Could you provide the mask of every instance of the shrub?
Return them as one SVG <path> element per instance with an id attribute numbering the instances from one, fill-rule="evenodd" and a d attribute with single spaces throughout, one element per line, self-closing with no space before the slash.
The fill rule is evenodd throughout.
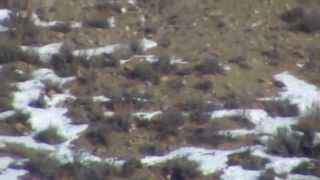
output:
<path id="1" fill-rule="evenodd" d="M 60 168 L 60 171 L 66 171 L 66 173 L 70 174 L 71 178 L 77 180 L 89 180 L 87 179 L 94 180 L 99 180 L 106 179 L 111 176 L 117 174 L 119 170 L 114 165 L 103 162 L 87 161 L 89 162 L 79 162 L 69 163 L 65 165 Z M 59 179 L 60 177 L 56 178 Z"/>
<path id="2" fill-rule="evenodd" d="M 180 106 L 184 111 L 201 111 L 205 109 L 206 108 L 206 104 L 205 100 L 202 96 L 196 95 L 191 95 L 187 97 L 183 100 L 185 101 L 181 103 Z"/>
<path id="3" fill-rule="evenodd" d="M 27 125 L 28 123 L 29 117 L 30 119 L 30 114 L 20 111 L 16 111 L 16 113 L 12 116 L 8 117 L 5 121 L 7 121 L 5 122 L 10 124 L 21 123 Z"/>
<path id="4" fill-rule="evenodd" d="M 275 169 L 269 168 L 265 170 L 260 174 L 259 180 L 272 180 L 276 178 L 277 176 L 277 175 L 274 170 Z"/>
<path id="5" fill-rule="evenodd" d="M 288 99 L 284 100 L 280 100 L 276 101 L 265 102 L 265 106 L 267 113 L 271 115 L 273 117 L 278 116 L 283 117 L 287 117 L 298 116 L 299 114 L 299 110 L 297 106 L 298 105 L 293 104 L 292 105 Z"/>
<path id="6" fill-rule="evenodd" d="M 71 31 L 71 29 L 70 25 L 66 23 L 61 22 L 59 23 L 55 24 L 57 25 L 51 26 L 50 25 L 49 30 L 56 32 L 65 33 L 67 33 Z"/>
<path id="7" fill-rule="evenodd" d="M 164 154 L 164 151 L 160 145 L 155 143 L 156 144 L 143 144 L 141 148 L 140 146 L 140 149 L 139 149 L 141 153 L 145 154 L 143 155 L 152 156 L 159 156 Z"/>
<path id="8" fill-rule="evenodd" d="M 0 64 L 16 62 L 17 61 L 27 61 L 32 57 L 27 55 L 29 54 L 23 52 L 20 48 L 20 47 L 12 45 L 5 45 L 1 44 L 0 47 Z"/>
<path id="9" fill-rule="evenodd" d="M 109 127 L 112 129 L 110 130 L 121 132 L 128 132 L 130 128 L 133 121 L 133 118 L 128 114 L 115 114 L 114 116 L 107 118 L 107 122 Z"/>
<path id="10" fill-rule="evenodd" d="M 93 145 L 97 145 L 108 146 L 110 141 L 109 139 L 109 135 L 112 133 L 108 130 L 110 129 L 104 125 L 99 125 L 99 124 L 92 127 L 86 132 L 85 136 Z"/>
<path id="11" fill-rule="evenodd" d="M 297 124 L 294 126 L 296 129 L 305 133 L 313 134 L 317 132 L 320 132 L 320 123 L 319 125 L 320 119 L 320 106 L 316 105 L 312 107 L 299 119 L 299 120 Z"/>
<path id="12" fill-rule="evenodd" d="M 211 118 L 209 113 L 199 110 L 195 110 L 193 111 L 189 114 L 189 118 L 190 120 L 201 124 L 206 123 L 211 119 L 209 118 Z"/>
<path id="13" fill-rule="evenodd" d="M 179 78 L 175 78 L 168 80 L 167 85 L 169 88 L 175 89 L 177 89 L 175 90 L 180 89 L 184 87 L 183 80 L 182 80 Z"/>
<path id="14" fill-rule="evenodd" d="M 213 85 L 211 81 L 209 80 L 202 80 L 204 81 L 199 82 L 196 84 L 195 84 L 194 88 L 202 91 L 206 92 L 212 89 Z"/>
<path id="15" fill-rule="evenodd" d="M 197 162 L 193 161 L 190 160 L 185 157 L 179 157 L 174 159 L 173 159 L 166 162 L 160 165 L 162 173 L 165 177 L 170 176 L 172 180 L 179 180 L 196 179 L 200 177 L 201 176 L 201 172 L 199 170 L 199 165 Z"/>
<path id="16" fill-rule="evenodd" d="M 320 162 L 318 161 L 304 161 L 302 162 L 291 171 L 291 173 L 298 174 L 306 175 L 310 175 L 319 177 L 320 175 Z"/>
<path id="17" fill-rule="evenodd" d="M 171 63 L 171 57 L 169 56 L 160 56 L 157 61 L 152 64 L 154 69 L 159 72 L 162 73 L 163 73 L 167 74 L 172 72 L 177 68 L 172 64 Z"/>
<path id="18" fill-rule="evenodd" d="M 92 28 L 102 28 L 100 29 L 106 28 L 110 28 L 110 25 L 108 21 L 104 19 L 89 19 L 83 22 L 84 26 Z"/>
<path id="19" fill-rule="evenodd" d="M 259 170 L 264 169 L 265 165 L 269 162 L 269 160 L 256 156 L 252 155 L 250 151 L 248 150 L 242 152 L 229 155 L 227 164 L 230 166 L 239 165 L 243 167 L 244 169 L 253 170 Z"/>
<path id="20" fill-rule="evenodd" d="M 45 108 L 46 106 L 45 95 L 43 94 L 41 94 L 37 99 L 31 102 L 30 103 L 29 105 L 36 108 Z"/>
<path id="21" fill-rule="evenodd" d="M 59 133 L 57 128 L 52 126 L 51 126 L 46 129 L 42 131 L 39 132 L 34 138 L 36 141 L 45 143 L 50 144 L 59 144 L 65 141 L 65 138 L 61 135 Z"/>
<path id="22" fill-rule="evenodd" d="M 195 70 L 199 72 L 201 74 L 210 74 L 215 75 L 220 74 L 224 74 L 225 72 L 224 68 L 221 66 L 217 60 L 218 59 L 207 59 L 200 64 L 195 67 Z"/>
<path id="23" fill-rule="evenodd" d="M 230 140 L 228 137 L 221 135 L 218 134 L 218 132 L 217 128 L 213 126 L 208 126 L 210 127 L 202 127 L 189 130 L 186 136 L 187 140 L 188 141 L 193 144 L 198 145 L 207 145 L 216 146 L 226 141 L 226 140 Z"/>
<path id="24" fill-rule="evenodd" d="M 149 81 L 156 84 L 159 83 L 160 78 L 159 74 L 155 71 L 153 69 L 151 64 L 147 63 L 140 63 L 135 65 L 132 70 L 128 70 L 131 71 L 128 73 L 129 77 L 133 78 L 134 79 L 138 79 L 144 81 Z"/>
<path id="25" fill-rule="evenodd" d="M 89 66 L 89 63 L 86 56 L 73 56 L 71 49 L 70 49 L 66 47 L 62 47 L 59 54 L 56 54 L 52 56 L 49 66 L 53 69 L 58 76 L 64 77 L 71 76 L 75 75 L 77 71 L 80 66 Z"/>
<path id="26" fill-rule="evenodd" d="M 11 95 L 12 91 L 14 91 L 14 89 L 7 80 L 3 80 L 0 86 L 1 91 L 0 92 L 0 111 L 2 112 L 8 110 L 12 108 L 12 103 L 13 97 Z"/>
<path id="27" fill-rule="evenodd" d="M 53 157 L 50 151 L 28 148 L 23 145 L 19 144 L 7 144 L 5 150 L 10 153 L 19 157 L 28 159 L 27 163 L 24 165 L 26 170 L 27 169 L 30 173 L 30 174 L 34 174 L 39 175 L 43 177 L 42 179 L 53 178 L 61 164 L 58 160 Z"/>
<path id="28" fill-rule="evenodd" d="M 267 144 L 268 150 L 270 153 L 274 154 L 288 157 L 293 156 L 301 155 L 301 148 L 300 150 L 301 145 L 301 141 L 302 137 L 298 134 L 294 132 L 292 132 L 288 129 L 284 128 L 279 128 L 276 133 Z"/>
<path id="29" fill-rule="evenodd" d="M 186 118 L 181 112 L 171 111 L 166 111 L 168 112 L 164 112 L 153 120 L 152 128 L 154 128 L 159 133 L 160 137 L 165 137 L 177 135 L 179 131 L 179 127 L 180 127 L 185 123 L 186 119 Z"/>
<path id="30" fill-rule="evenodd" d="M 318 13 L 314 12 L 306 12 L 303 8 L 299 7 L 297 8 L 295 8 L 286 12 L 281 15 L 281 19 L 289 24 L 289 27 L 291 30 L 304 32 L 307 33 L 311 33 L 316 32 L 320 30 L 320 24 L 318 20 L 320 16 Z"/>
<path id="31" fill-rule="evenodd" d="M 124 163 L 122 167 L 122 175 L 126 176 L 130 176 L 136 172 L 138 170 L 136 169 L 141 169 L 143 166 L 140 160 L 136 159 L 130 159 Z"/>

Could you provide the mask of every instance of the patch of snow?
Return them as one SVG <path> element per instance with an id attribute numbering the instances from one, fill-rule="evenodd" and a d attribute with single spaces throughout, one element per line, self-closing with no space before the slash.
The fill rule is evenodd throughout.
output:
<path id="1" fill-rule="evenodd" d="M 294 174 L 290 174 L 285 178 L 288 180 L 320 180 L 320 177 L 317 177 L 309 175 L 302 175 Z"/>
<path id="2" fill-rule="evenodd" d="M 107 102 L 111 101 L 111 99 L 107 97 L 103 96 L 94 96 L 93 99 L 94 102 Z"/>
<path id="3" fill-rule="evenodd" d="M 110 16 L 112 17 L 108 18 L 108 20 L 107 20 L 109 24 L 110 27 L 113 28 L 116 26 L 115 21 L 115 20 L 114 16 Z"/>
<path id="4" fill-rule="evenodd" d="M 63 45 L 63 43 L 53 43 L 43 46 L 36 47 L 30 46 L 21 46 L 21 49 L 24 51 L 34 53 L 39 56 L 40 60 L 45 63 L 49 63 L 52 58 L 52 56 L 60 53 L 60 50 Z"/>
<path id="5" fill-rule="evenodd" d="M 1 112 L 0 115 L 0 120 L 4 120 L 15 115 L 17 113 L 13 110 L 8 110 L 10 111 Z"/>
<path id="6" fill-rule="evenodd" d="M 154 41 L 144 38 L 141 42 L 141 45 L 144 51 L 146 51 L 153 48 L 157 46 L 158 44 Z"/>
<path id="7" fill-rule="evenodd" d="M 28 172 L 28 171 L 21 169 L 10 169 L 10 168 L 5 170 L 1 172 L 0 173 L 0 180 L 17 180 L 21 179 L 18 177 L 20 177 L 27 174 Z"/>
<path id="8" fill-rule="evenodd" d="M 12 12 L 11 10 L 5 9 L 0 9 L 0 23 L 1 23 L 10 19 Z"/>
<path id="9" fill-rule="evenodd" d="M 308 83 L 293 76 L 287 72 L 282 73 L 274 76 L 275 79 L 284 83 L 285 87 L 283 91 L 278 94 L 284 99 L 289 99 L 290 103 L 297 104 L 299 108 L 303 113 L 315 104 L 320 102 L 319 96 L 320 98 L 320 93 L 318 88 L 314 85 L 312 85 Z"/>
<path id="10" fill-rule="evenodd" d="M 224 174 L 221 177 L 222 180 L 256 180 L 258 179 L 260 175 L 260 171 L 248 170 L 243 169 L 241 166 L 232 166 L 230 167 L 229 167 L 224 170 Z"/>
<path id="11" fill-rule="evenodd" d="M 74 56 L 84 56 L 89 58 L 93 56 L 96 56 L 106 54 L 110 54 L 114 52 L 116 50 L 121 48 L 123 46 L 120 44 L 115 44 L 113 45 L 105 46 L 103 47 L 93 48 L 78 50 L 74 50 L 73 53 Z"/>
<path id="12" fill-rule="evenodd" d="M 154 117 L 161 114 L 163 112 L 161 111 L 156 111 L 152 112 L 137 112 L 132 115 L 142 119 L 149 120 L 150 120 Z"/>

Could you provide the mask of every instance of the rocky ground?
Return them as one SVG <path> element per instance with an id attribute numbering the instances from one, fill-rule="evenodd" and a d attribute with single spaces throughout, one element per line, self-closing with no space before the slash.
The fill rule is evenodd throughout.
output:
<path id="1" fill-rule="evenodd" d="M 66 0 L 22 1 L 0 1 L 0 77 L 2 81 L 0 96 L 0 180 L 17 179 L 35 180 L 60 179 L 66 180 L 105 179 L 170 179 L 174 180 L 195 179 L 251 180 L 278 179 L 320 179 L 320 137 L 319 76 L 320 66 L 319 57 L 320 3 L 315 0 L 266 0 L 245 0 L 241 2 L 234 0 L 116 0 Z"/>

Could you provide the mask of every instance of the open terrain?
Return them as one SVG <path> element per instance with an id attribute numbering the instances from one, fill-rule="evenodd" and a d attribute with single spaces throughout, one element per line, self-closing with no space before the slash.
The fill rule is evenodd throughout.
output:
<path id="1" fill-rule="evenodd" d="M 217 180 L 243 180 L 296 179 L 315 180 L 320 179 L 320 76 L 320 35 L 320 3 L 315 0 L 242 0 L 115 0 L 7 0 L 2 0 L 0 5 L 0 180 L 84 180 L 88 179 L 177 180 Z"/>

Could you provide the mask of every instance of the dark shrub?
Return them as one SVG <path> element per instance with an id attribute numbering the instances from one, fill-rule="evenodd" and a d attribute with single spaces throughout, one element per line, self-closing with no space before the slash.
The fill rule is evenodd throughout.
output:
<path id="1" fill-rule="evenodd" d="M 57 54 L 53 55 L 49 65 L 55 72 L 58 76 L 64 77 L 69 76 L 74 76 L 76 73 L 80 65 L 81 66 L 87 67 L 89 66 L 89 62 L 85 56 L 73 56 L 72 53 L 71 49 L 70 49 L 66 47 L 62 47 L 59 54 Z"/>
<path id="2" fill-rule="evenodd" d="M 46 95 L 42 94 L 38 97 L 39 98 L 31 102 L 30 103 L 29 105 L 36 108 L 45 108 L 46 106 L 45 96 Z"/>
<path id="3" fill-rule="evenodd" d="M 104 20 L 96 19 L 89 19 L 91 20 L 87 20 L 83 23 L 84 25 L 84 26 L 92 28 L 110 28 L 110 25 L 108 21 L 103 19 Z"/>
<path id="4" fill-rule="evenodd" d="M 160 77 L 158 73 L 154 70 L 153 69 L 151 64 L 149 63 L 139 63 L 141 64 L 136 64 L 132 70 L 128 70 L 131 71 L 128 73 L 129 77 L 136 79 L 138 79 L 144 81 L 149 81 L 156 84 L 159 83 Z"/>
<path id="5" fill-rule="evenodd" d="M 153 128 L 159 132 L 160 137 L 166 137 L 176 135 L 179 133 L 179 127 L 180 127 L 185 123 L 186 119 L 186 118 L 181 112 L 171 111 L 166 111 L 168 112 L 164 112 L 153 120 L 152 128 Z"/>
<path id="6" fill-rule="evenodd" d="M 191 111 L 189 117 L 190 120 L 201 124 L 206 123 L 211 119 L 209 118 L 211 118 L 209 113 L 199 110 L 193 110 L 195 111 Z"/>
<path id="7" fill-rule="evenodd" d="M 137 170 L 137 169 L 141 169 L 143 166 L 140 160 L 138 159 L 131 159 L 127 161 L 123 164 L 122 169 L 122 175 L 126 176 L 130 176 L 134 174 Z"/>
<path id="8" fill-rule="evenodd" d="M 115 114 L 114 116 L 107 118 L 106 124 L 107 122 L 108 124 L 111 129 L 112 130 L 120 132 L 128 132 L 130 128 L 132 123 L 133 123 L 133 118 L 128 114 Z"/>
<path id="9" fill-rule="evenodd" d="M 196 84 L 195 84 L 194 88 L 202 91 L 206 92 L 212 89 L 213 85 L 211 81 L 209 80 L 205 80 L 200 82 L 199 82 Z"/>
<path id="10" fill-rule="evenodd" d="M 32 174 L 38 175 L 42 176 L 42 179 L 48 179 L 53 178 L 53 177 L 57 171 L 60 166 L 61 165 L 59 161 L 53 157 L 50 151 L 41 150 L 29 148 L 24 146 L 25 145 L 17 144 L 7 144 L 6 146 L 6 150 L 9 154 L 10 153 L 19 157 L 28 159 L 28 161 L 24 165 L 24 169 L 26 169 Z"/>
<path id="11" fill-rule="evenodd" d="M 20 111 L 16 111 L 16 113 L 12 116 L 11 116 L 5 120 L 6 122 L 10 124 L 13 123 L 11 124 L 19 123 L 26 124 L 24 125 L 28 124 L 28 119 L 30 118 L 30 114 Z"/>
<path id="12" fill-rule="evenodd" d="M 140 41 L 133 41 L 129 43 L 129 47 L 130 51 L 134 54 L 143 54 L 144 51 L 143 46 L 142 46 Z"/>
<path id="13" fill-rule="evenodd" d="M 273 117 L 277 116 L 282 117 L 287 117 L 298 116 L 299 114 L 299 110 L 297 106 L 298 105 L 293 104 L 292 105 L 288 99 L 285 100 L 272 101 L 264 102 L 266 110 L 270 116 L 271 115 Z"/>
<path id="14" fill-rule="evenodd" d="M 59 133 L 57 128 L 52 126 L 51 126 L 46 129 L 38 133 L 34 138 L 36 141 L 49 144 L 59 144 L 65 141 L 65 138 L 61 135 Z"/>
<path id="15" fill-rule="evenodd" d="M 280 128 L 282 129 L 278 129 L 277 134 L 273 136 L 271 140 L 269 141 L 267 145 L 268 147 L 268 151 L 273 154 L 284 156 L 294 156 L 300 153 L 300 142 L 301 136 L 285 128 Z"/>
<path id="16" fill-rule="evenodd" d="M 228 137 L 221 135 L 218 134 L 218 130 L 217 128 L 213 126 L 208 126 L 210 127 L 202 127 L 188 130 L 188 132 L 186 136 L 188 141 L 193 144 L 198 145 L 207 145 L 216 146 L 227 140 L 229 140 Z"/>
<path id="17" fill-rule="evenodd" d="M 9 84 L 11 83 L 6 80 L 2 80 L 2 78 L 0 78 L 1 82 L 2 82 L 0 86 L 1 89 L 0 94 L 0 112 L 2 112 L 8 110 L 12 108 L 12 103 L 13 97 L 11 95 L 15 88 Z"/>
<path id="18" fill-rule="evenodd" d="M 178 90 L 176 89 L 182 89 L 180 88 L 184 87 L 183 80 L 182 80 L 179 78 L 174 78 L 169 80 L 168 79 L 167 86 L 170 88 L 174 89 Z"/>
<path id="19" fill-rule="evenodd" d="M 295 7 L 297 8 L 294 8 L 282 14 L 280 17 L 282 20 L 288 23 L 293 23 L 297 21 L 302 18 L 305 14 L 305 13 L 304 9 L 300 7 Z"/>
<path id="20" fill-rule="evenodd" d="M 100 125 L 98 124 L 91 128 L 86 132 L 85 136 L 93 145 L 97 145 L 108 146 L 109 144 L 109 136 L 111 132 L 110 132 L 109 128 L 104 125 Z"/>
<path id="21" fill-rule="evenodd" d="M 20 47 L 12 45 L 5 45 L 1 44 L 0 47 L 0 64 L 16 62 L 17 61 L 26 61 L 30 60 L 31 56 L 30 56 L 26 53 L 23 52 L 20 48 Z"/>
<path id="22" fill-rule="evenodd" d="M 291 173 L 298 174 L 306 175 L 310 175 L 320 177 L 320 162 L 318 161 L 305 161 L 301 163 L 292 170 Z"/>
<path id="23" fill-rule="evenodd" d="M 66 173 L 70 174 L 71 178 L 77 180 L 89 180 L 87 179 L 94 180 L 99 180 L 108 179 L 109 176 L 115 175 L 119 172 L 118 168 L 110 164 L 102 162 L 98 162 L 90 161 L 88 162 L 79 162 L 69 163 L 65 165 L 60 168 L 60 171 L 66 171 Z M 59 179 L 60 177 L 56 178 Z"/>
<path id="24" fill-rule="evenodd" d="M 310 108 L 299 120 L 299 121 L 295 126 L 296 129 L 303 132 L 313 134 L 317 132 L 320 132 L 320 106 L 316 105 Z"/>
<path id="25" fill-rule="evenodd" d="M 269 161 L 269 160 L 256 156 L 252 155 L 250 151 L 248 150 L 246 150 L 246 151 L 229 155 L 227 164 L 230 166 L 234 166 L 239 165 L 243 167 L 244 169 L 253 170 L 259 170 L 264 169 L 265 165 L 270 162 Z"/>
<path id="26" fill-rule="evenodd" d="M 261 173 L 261 174 L 259 178 L 259 180 L 274 180 L 277 176 L 277 175 L 274 170 L 274 169 L 269 168 L 265 170 Z"/>
<path id="27" fill-rule="evenodd" d="M 220 74 L 224 74 L 225 72 L 224 67 L 220 65 L 218 60 L 216 59 L 207 59 L 200 64 L 195 67 L 195 70 L 199 72 L 201 74 L 211 74 L 215 75 Z"/>
<path id="28" fill-rule="evenodd" d="M 69 24 L 61 22 L 62 23 L 57 23 L 56 25 L 48 27 L 50 28 L 48 29 L 55 32 L 66 33 L 67 33 L 71 31 L 71 28 Z"/>
<path id="29" fill-rule="evenodd" d="M 180 106 L 183 110 L 188 111 L 201 111 L 205 109 L 207 104 L 206 104 L 205 100 L 202 96 L 196 95 L 191 95 L 187 97 L 186 97 L 184 101 L 184 102 L 181 103 Z"/>
<path id="30" fill-rule="evenodd" d="M 161 170 L 164 176 L 167 177 L 168 175 L 170 176 L 172 180 L 179 180 L 196 179 L 200 177 L 201 176 L 201 172 L 199 170 L 199 165 L 197 162 L 193 161 L 190 160 L 185 157 L 181 157 L 174 159 L 170 160 L 159 166 L 161 166 Z"/>
<path id="31" fill-rule="evenodd" d="M 169 56 L 161 56 L 157 59 L 159 60 L 153 63 L 153 65 L 154 69 L 161 73 L 163 73 L 167 74 L 173 72 L 175 70 L 175 66 L 172 64 L 171 63 L 171 57 Z"/>
<path id="32" fill-rule="evenodd" d="M 144 154 L 144 155 L 151 156 L 159 156 L 164 154 L 164 151 L 159 144 L 145 144 L 141 147 L 140 148 L 140 152 Z"/>
<path id="33" fill-rule="evenodd" d="M 293 30 L 294 31 L 299 31 L 307 33 L 311 33 L 316 32 L 320 30 L 320 24 L 319 22 L 320 14 L 319 14 L 315 12 L 304 12 L 306 11 L 302 8 L 298 7 L 288 11 L 283 14 L 282 13 L 281 19 L 288 23 L 289 25 L 289 29 Z"/>

